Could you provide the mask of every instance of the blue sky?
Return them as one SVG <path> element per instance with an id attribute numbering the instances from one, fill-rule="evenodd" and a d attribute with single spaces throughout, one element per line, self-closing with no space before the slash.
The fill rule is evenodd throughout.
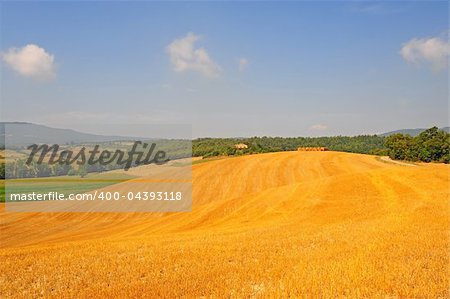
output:
<path id="1" fill-rule="evenodd" d="M 265 135 L 292 136 L 349 135 L 383 132 L 396 129 L 448 125 L 448 1 L 382 2 L 341 1 L 337 2 L 292 2 L 278 2 L 68 2 L 1 2 L 1 79 L 2 120 L 17 120 L 80 129 L 87 124 L 104 123 L 179 123 L 192 124 L 193 136 L 244 136 Z"/>

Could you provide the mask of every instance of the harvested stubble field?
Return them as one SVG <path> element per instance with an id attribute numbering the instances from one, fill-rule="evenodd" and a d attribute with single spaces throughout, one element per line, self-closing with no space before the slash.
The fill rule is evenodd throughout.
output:
<path id="1" fill-rule="evenodd" d="M 1 232 L 0 297 L 65 297 L 69 298 L 128 297 L 213 297 L 217 298 L 270 297 L 317 297 L 382 298 L 389 297 L 412 298 L 449 297 L 449 166 L 437 164 L 421 164 L 415 168 L 383 162 L 372 156 L 332 152 L 284 152 L 225 159 L 193 165 L 193 211 L 189 213 L 155 214 L 103 213 L 1 213 Z"/>

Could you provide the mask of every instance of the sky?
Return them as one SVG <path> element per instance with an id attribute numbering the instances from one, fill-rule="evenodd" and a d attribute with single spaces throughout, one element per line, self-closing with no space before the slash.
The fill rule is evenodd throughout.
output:
<path id="1" fill-rule="evenodd" d="M 115 134 L 104 130 L 106 124 L 185 124 L 192 127 L 192 137 L 301 136 L 319 136 L 373 134 L 404 128 L 448 127 L 448 108 L 449 5 L 447 1 L 417 1 L 365 2 L 361 1 L 211 2 L 0 2 L 1 121 L 24 121 L 103 134 Z"/>

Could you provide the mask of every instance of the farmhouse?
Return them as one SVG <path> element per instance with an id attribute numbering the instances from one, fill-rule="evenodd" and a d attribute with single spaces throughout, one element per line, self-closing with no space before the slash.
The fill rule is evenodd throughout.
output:
<path id="1" fill-rule="evenodd" d="M 329 149 L 325 147 L 300 147 L 296 150 L 301 151 L 328 151 Z"/>
<path id="2" fill-rule="evenodd" d="M 248 147 L 248 145 L 241 143 L 239 144 L 235 144 L 234 147 L 236 149 L 247 149 Z"/>

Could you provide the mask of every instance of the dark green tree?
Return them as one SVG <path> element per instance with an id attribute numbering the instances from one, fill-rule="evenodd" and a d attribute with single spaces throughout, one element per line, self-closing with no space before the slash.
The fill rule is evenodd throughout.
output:
<path id="1" fill-rule="evenodd" d="M 398 160 L 409 160 L 413 157 L 411 152 L 413 144 L 413 138 L 409 135 L 398 134 L 394 134 L 389 136 L 385 140 L 385 145 L 388 150 L 390 158 Z"/>

